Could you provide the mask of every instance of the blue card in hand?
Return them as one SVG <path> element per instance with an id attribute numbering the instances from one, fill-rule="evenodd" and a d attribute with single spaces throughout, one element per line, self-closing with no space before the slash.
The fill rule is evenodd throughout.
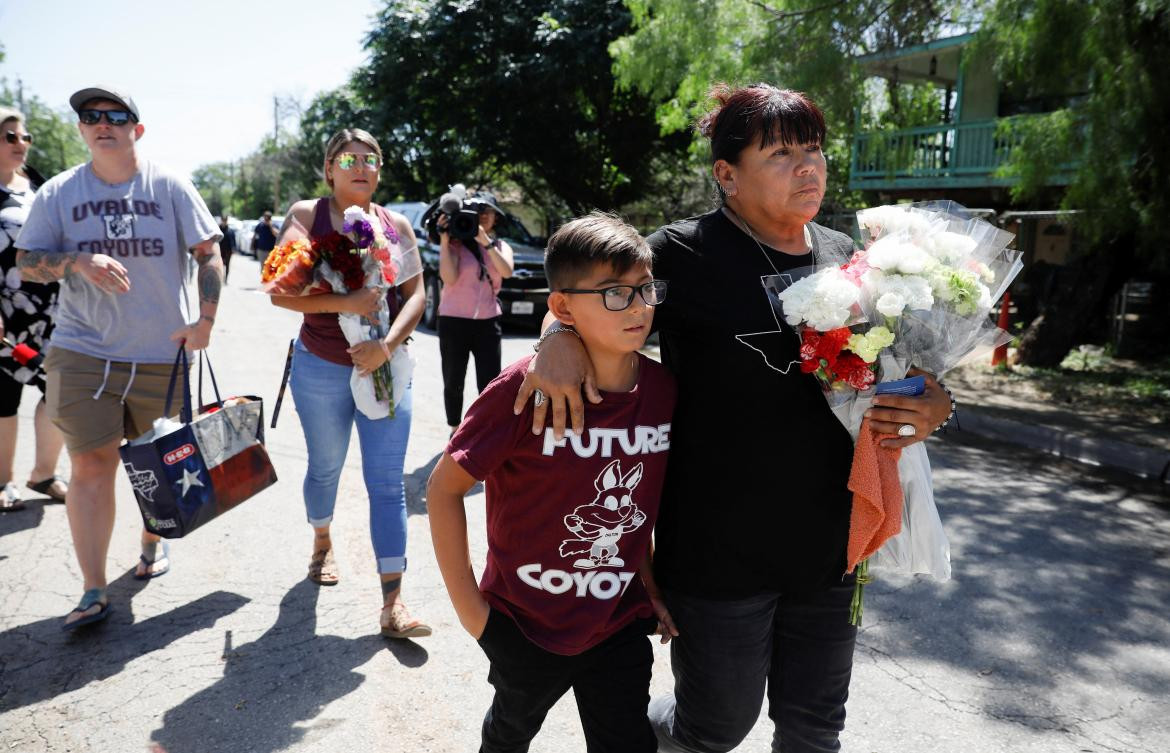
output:
<path id="1" fill-rule="evenodd" d="M 925 378 L 922 376 L 916 376 L 896 381 L 879 383 L 876 387 L 875 394 L 879 395 L 886 394 L 905 396 L 917 396 L 923 394 L 925 387 Z"/>

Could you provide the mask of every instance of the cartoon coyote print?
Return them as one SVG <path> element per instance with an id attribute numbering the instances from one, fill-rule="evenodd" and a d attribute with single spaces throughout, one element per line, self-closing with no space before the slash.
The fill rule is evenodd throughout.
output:
<path id="1" fill-rule="evenodd" d="M 625 562 L 619 555 L 618 542 L 623 535 L 640 527 L 646 521 L 646 515 L 633 503 L 632 494 L 642 477 L 643 469 L 641 462 L 623 478 L 619 460 L 614 460 L 605 467 L 594 482 L 598 495 L 590 502 L 580 506 L 564 518 L 565 526 L 578 538 L 563 540 L 559 550 L 562 557 L 589 553 L 573 563 L 575 568 L 590 569 L 602 567 L 623 567 Z"/>

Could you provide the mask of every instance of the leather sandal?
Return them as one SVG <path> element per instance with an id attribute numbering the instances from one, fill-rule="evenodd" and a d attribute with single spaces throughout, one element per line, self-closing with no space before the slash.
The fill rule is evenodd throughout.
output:
<path id="1" fill-rule="evenodd" d="M 410 614 L 409 610 L 401 600 L 397 600 L 391 605 L 382 609 L 380 617 L 381 636 L 397 639 L 417 638 L 430 636 L 433 632 L 432 628 Z"/>
<path id="2" fill-rule="evenodd" d="M 30 479 L 26 484 L 27 488 L 39 494 L 45 495 L 50 501 L 58 503 L 64 503 L 66 498 L 64 493 L 55 492 L 54 486 L 58 484 L 67 491 L 68 487 L 68 482 L 62 477 L 58 475 L 53 475 L 43 480 L 35 482 Z"/>
<path id="3" fill-rule="evenodd" d="M 308 570 L 308 578 L 319 585 L 324 586 L 330 586 L 337 585 L 339 581 L 339 575 L 332 549 L 320 549 L 313 553 Z"/>

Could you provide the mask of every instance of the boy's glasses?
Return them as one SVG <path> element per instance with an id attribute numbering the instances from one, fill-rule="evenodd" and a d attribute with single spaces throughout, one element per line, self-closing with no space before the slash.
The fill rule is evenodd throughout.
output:
<path id="1" fill-rule="evenodd" d="M 656 306 L 665 300 L 667 289 L 667 280 L 655 280 L 638 286 L 626 285 L 621 285 L 598 289 L 561 289 L 561 293 L 584 294 L 601 294 L 606 309 L 612 311 L 621 311 L 627 309 L 632 303 L 636 294 L 640 295 L 647 306 Z"/>
<path id="2" fill-rule="evenodd" d="M 16 144 L 20 141 L 24 141 L 27 145 L 33 143 L 33 135 L 29 133 L 19 134 L 12 130 L 8 130 L 5 135 L 5 139 L 8 144 Z"/>
<path id="3" fill-rule="evenodd" d="M 78 112 L 80 122 L 87 125 L 97 125 L 104 115 L 107 123 L 112 126 L 122 126 L 132 121 L 137 122 L 137 118 L 130 112 L 126 110 L 107 110 L 83 109 Z"/>
<path id="4" fill-rule="evenodd" d="M 363 167 L 368 170 L 376 171 L 380 169 L 381 163 L 379 157 L 375 154 L 366 154 L 360 155 L 353 153 L 346 152 L 338 155 L 335 159 L 335 163 L 339 169 L 346 171 L 351 170 L 358 166 Z"/>

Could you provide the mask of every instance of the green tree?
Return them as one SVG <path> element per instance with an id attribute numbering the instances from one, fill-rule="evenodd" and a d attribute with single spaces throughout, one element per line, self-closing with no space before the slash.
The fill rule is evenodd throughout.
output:
<path id="1" fill-rule="evenodd" d="M 480 2 L 412 2 L 388 1 L 367 41 L 371 61 L 356 73 L 351 90 L 363 95 L 340 93 L 318 108 L 366 120 L 382 142 L 389 163 L 383 178 L 388 191 L 417 198 L 433 196 L 455 181 L 471 185 L 511 181 L 546 210 L 556 205 L 577 214 L 595 207 L 614 208 L 641 197 L 652 180 L 651 157 L 672 154 L 683 157 L 690 137 L 663 136 L 655 120 L 653 100 L 641 92 L 616 89 L 607 46 L 630 29 L 630 14 L 619 0 L 491 0 Z"/>
<path id="2" fill-rule="evenodd" d="M 1165 61 L 1170 58 L 1170 0 L 988 0 L 980 42 L 995 55 L 997 72 L 1005 84 L 1025 96 L 1056 98 L 1065 106 L 1034 120 L 1021 135 L 1022 146 L 1004 172 L 1020 180 L 1013 190 L 1018 198 L 1041 196 L 1051 174 L 1069 170 L 1069 155 L 1078 155 L 1071 183 L 1062 200 L 1064 208 L 1081 210 L 1074 221 L 1083 238 L 1082 253 L 1053 274 L 1050 294 L 1041 301 L 1040 313 L 1021 337 L 1020 360 L 1031 365 L 1056 366 L 1072 347 L 1083 340 L 1122 282 L 1138 270 L 1166 270 L 1170 265 L 1170 143 L 1164 131 L 1170 119 L 1170 80 L 1165 73 Z"/>
<path id="3" fill-rule="evenodd" d="M 809 93 L 825 113 L 829 134 L 825 150 L 831 166 L 825 204 L 827 209 L 856 207 L 863 199 L 847 190 L 850 141 L 856 116 L 873 110 L 865 107 L 873 96 L 853 57 L 870 52 L 916 44 L 968 23 L 963 3 L 943 0 L 779 0 L 770 3 L 745 0 L 626 0 L 633 15 L 633 31 L 611 44 L 618 82 L 662 102 L 656 114 L 664 131 L 686 131 L 709 104 L 707 95 L 713 83 L 747 84 L 761 81 Z M 934 121 L 941 106 L 924 87 L 891 87 L 886 96 L 900 126 L 916 125 L 934 105 Z"/>
<path id="4" fill-rule="evenodd" d="M 27 163 L 47 178 L 88 160 L 89 154 L 78 131 L 76 118 L 72 111 L 55 111 L 35 96 L 13 90 L 6 79 L 0 79 L 0 103 L 20 110 L 25 116 L 27 130 L 35 137 L 29 153 Z"/>

